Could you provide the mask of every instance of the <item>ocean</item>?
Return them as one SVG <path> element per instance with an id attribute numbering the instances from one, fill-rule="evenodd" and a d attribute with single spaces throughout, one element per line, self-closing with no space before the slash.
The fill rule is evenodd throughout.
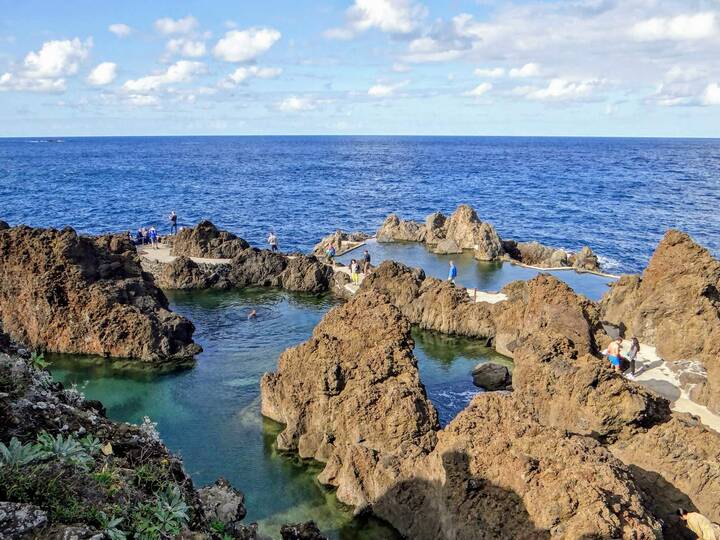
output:
<path id="1" fill-rule="evenodd" d="M 470 203 L 482 219 L 493 223 L 503 238 L 533 240 L 571 250 L 588 244 L 599 254 L 606 270 L 613 272 L 640 272 L 663 234 L 670 226 L 684 230 L 717 255 L 720 251 L 720 139 L 660 139 L 468 137 L 366 137 L 133 137 L 38 139 L 0 139 L 0 220 L 37 226 L 72 226 L 82 233 L 97 233 L 135 229 L 142 225 L 156 224 L 161 232 L 169 227 L 167 215 L 175 209 L 181 225 L 192 225 L 204 217 L 258 245 L 272 228 L 279 235 L 282 249 L 308 251 L 321 237 L 337 229 L 375 231 L 388 213 L 395 212 L 404 218 L 421 219 L 433 211 L 452 212 L 459 203 Z"/>

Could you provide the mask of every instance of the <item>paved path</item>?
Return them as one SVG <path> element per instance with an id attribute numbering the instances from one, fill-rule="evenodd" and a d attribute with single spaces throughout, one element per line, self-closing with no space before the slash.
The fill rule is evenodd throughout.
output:
<path id="1" fill-rule="evenodd" d="M 144 258 L 150 261 L 154 261 L 164 263 L 169 263 L 175 260 L 178 257 L 170 254 L 171 246 L 164 244 L 158 244 L 158 249 L 154 249 L 151 245 L 147 245 L 137 246 L 137 251 L 141 258 Z M 217 265 L 222 264 L 228 264 L 233 260 L 220 258 L 216 259 L 210 258 L 190 257 L 195 263 L 213 264 Z"/>
<path id="2" fill-rule="evenodd" d="M 641 343 L 636 366 L 636 375 L 634 380 L 669 400 L 673 411 L 690 413 L 700 418 L 703 424 L 720 433 L 720 415 L 711 412 L 707 407 L 700 405 L 689 399 L 687 391 L 683 390 L 677 377 L 662 358 L 658 356 L 655 348 Z M 625 340 L 623 344 L 623 350 L 626 354 L 630 347 L 630 341 Z M 641 365 L 643 370 L 637 372 Z"/>

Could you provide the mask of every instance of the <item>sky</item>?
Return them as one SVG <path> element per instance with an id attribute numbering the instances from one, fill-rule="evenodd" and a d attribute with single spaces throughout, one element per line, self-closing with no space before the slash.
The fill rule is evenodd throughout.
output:
<path id="1" fill-rule="evenodd" d="M 0 136 L 218 135 L 315 134 L 720 137 L 720 0 L 534 0 L 530 1 L 460 0 L 432 1 L 398 0 L 214 0 L 194 1 L 0 0 Z"/>

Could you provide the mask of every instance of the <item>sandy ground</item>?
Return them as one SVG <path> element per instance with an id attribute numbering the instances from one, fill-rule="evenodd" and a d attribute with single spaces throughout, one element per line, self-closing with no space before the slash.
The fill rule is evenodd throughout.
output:
<path id="1" fill-rule="evenodd" d="M 671 370 L 665 361 L 657 355 L 655 348 L 641 343 L 640 352 L 636 361 L 636 375 L 634 380 L 659 394 L 669 400 L 673 411 L 690 413 L 700 418 L 702 423 L 720 433 L 720 415 L 713 413 L 705 407 L 690 400 L 686 391 L 682 390 L 678 378 Z M 623 344 L 623 354 L 626 354 L 630 347 L 630 341 L 625 340 Z M 639 369 L 642 364 L 642 370 Z"/>

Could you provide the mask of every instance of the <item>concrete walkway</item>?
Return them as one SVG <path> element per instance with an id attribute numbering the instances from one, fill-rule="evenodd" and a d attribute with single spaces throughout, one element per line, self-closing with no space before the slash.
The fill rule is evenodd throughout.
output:
<path id="1" fill-rule="evenodd" d="M 699 417 L 704 425 L 720 433 L 720 415 L 711 412 L 707 407 L 697 404 L 689 398 L 687 391 L 683 390 L 679 380 L 664 360 L 658 356 L 655 347 L 640 343 L 640 352 L 636 361 L 636 375 L 634 380 L 669 400 L 673 411 L 689 413 Z M 626 340 L 623 344 L 623 354 L 626 354 L 630 347 L 630 341 Z"/>
<path id="2" fill-rule="evenodd" d="M 165 263 L 173 262 L 178 257 L 171 255 L 171 246 L 166 244 L 158 244 L 158 249 L 152 248 L 154 247 L 148 244 L 146 245 L 137 246 L 137 251 L 141 258 L 145 258 L 149 261 Z M 228 264 L 233 260 L 220 258 L 216 259 L 211 258 L 189 257 L 195 262 L 201 264 L 214 264 L 212 265 Z"/>

